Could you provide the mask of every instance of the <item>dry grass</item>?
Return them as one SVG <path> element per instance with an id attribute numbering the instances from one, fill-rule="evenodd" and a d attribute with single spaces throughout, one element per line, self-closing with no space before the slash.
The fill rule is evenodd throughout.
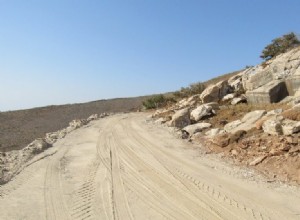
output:
<path id="1" fill-rule="evenodd" d="M 234 76 L 242 72 L 244 70 L 238 70 L 240 71 L 235 71 L 230 73 L 224 74 L 220 76 L 213 78 L 202 83 L 206 86 L 206 87 L 210 85 L 215 84 L 221 81 L 227 80 L 233 76 Z"/>
<path id="2" fill-rule="evenodd" d="M 213 117 L 206 120 L 210 123 L 215 127 L 222 128 L 226 122 L 230 122 L 236 120 L 241 119 L 246 113 L 257 110 L 263 110 L 270 111 L 276 109 L 281 109 L 285 110 L 290 107 L 283 103 L 266 104 L 262 105 L 253 105 L 242 103 L 243 104 L 233 105 L 224 106 L 216 113 L 218 114 Z"/>

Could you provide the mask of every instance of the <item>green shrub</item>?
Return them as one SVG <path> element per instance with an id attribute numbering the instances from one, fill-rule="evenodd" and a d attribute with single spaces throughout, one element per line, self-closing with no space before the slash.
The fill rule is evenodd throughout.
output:
<path id="1" fill-rule="evenodd" d="M 172 102 L 176 102 L 175 101 L 172 97 L 165 97 L 164 95 L 160 94 L 159 95 L 155 95 L 147 99 L 142 103 L 146 110 L 147 109 L 153 109 L 163 107 Z"/>
<path id="2" fill-rule="evenodd" d="M 271 59 L 276 56 L 282 53 L 284 53 L 291 49 L 296 47 L 300 45 L 300 42 L 295 33 L 291 32 L 278 38 L 273 39 L 271 44 L 267 45 L 262 52 L 261 56 L 260 57 L 265 60 L 267 60 Z"/>
<path id="3" fill-rule="evenodd" d="M 176 98 L 185 98 L 193 95 L 200 94 L 203 92 L 206 87 L 202 82 L 197 82 L 199 83 L 195 83 L 191 84 L 187 87 L 183 87 L 178 91 L 173 92 L 173 96 Z"/>

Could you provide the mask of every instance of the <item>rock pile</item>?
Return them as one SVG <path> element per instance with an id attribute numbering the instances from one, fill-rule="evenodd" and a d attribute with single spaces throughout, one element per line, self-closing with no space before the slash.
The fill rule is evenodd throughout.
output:
<path id="1" fill-rule="evenodd" d="M 294 161 L 300 168 L 300 159 L 298 137 L 300 134 L 300 49 L 299 47 L 255 67 L 251 67 L 228 79 L 219 82 L 206 88 L 202 93 L 182 100 L 166 109 L 157 110 L 152 116 L 159 123 L 178 128 L 182 134 L 182 138 L 188 138 L 193 141 L 199 140 L 217 148 L 215 148 L 217 152 L 226 152 L 231 156 L 240 160 L 250 166 L 255 166 L 280 156 L 285 155 L 279 161 Z M 286 102 L 284 109 L 275 109 L 268 111 L 262 109 L 249 112 L 242 117 L 238 119 L 230 121 L 225 120 L 218 123 L 218 125 L 210 123 L 210 119 L 218 114 L 221 109 L 225 109 L 229 106 L 237 106 L 242 103 L 247 103 L 250 105 L 274 103 L 280 101 Z M 235 150 L 231 147 L 236 145 L 238 146 Z M 300 182 L 300 170 L 299 178 L 295 180 Z M 269 144 L 268 139 L 274 141 Z M 260 146 L 263 142 L 265 146 Z"/>

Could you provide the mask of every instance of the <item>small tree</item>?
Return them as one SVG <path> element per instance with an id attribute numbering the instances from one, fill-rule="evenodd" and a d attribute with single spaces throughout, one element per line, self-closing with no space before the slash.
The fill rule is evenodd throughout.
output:
<path id="1" fill-rule="evenodd" d="M 273 39 L 271 44 L 267 45 L 262 52 L 261 56 L 260 57 L 265 60 L 268 60 L 282 53 L 286 52 L 291 49 L 295 47 L 300 45 L 300 42 L 295 33 L 291 32 L 291 33 L 284 35 L 281 37 Z"/>

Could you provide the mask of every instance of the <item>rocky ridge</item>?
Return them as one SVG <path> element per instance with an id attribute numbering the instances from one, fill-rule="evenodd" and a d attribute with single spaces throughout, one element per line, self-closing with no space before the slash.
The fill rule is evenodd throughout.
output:
<path id="1" fill-rule="evenodd" d="M 181 137 L 195 142 L 204 143 L 208 153 L 213 152 L 220 153 L 225 157 L 229 157 L 238 163 L 255 167 L 267 175 L 280 179 L 300 183 L 300 143 L 298 139 L 300 134 L 300 49 L 299 47 L 259 65 L 246 69 L 227 80 L 221 81 L 206 88 L 202 93 L 180 100 L 175 104 L 162 109 L 158 109 L 151 117 L 158 123 L 177 128 Z M 252 107 L 255 111 L 246 111 L 240 118 L 230 117 L 221 118 L 229 108 L 232 116 L 240 114 L 239 109 Z"/>

